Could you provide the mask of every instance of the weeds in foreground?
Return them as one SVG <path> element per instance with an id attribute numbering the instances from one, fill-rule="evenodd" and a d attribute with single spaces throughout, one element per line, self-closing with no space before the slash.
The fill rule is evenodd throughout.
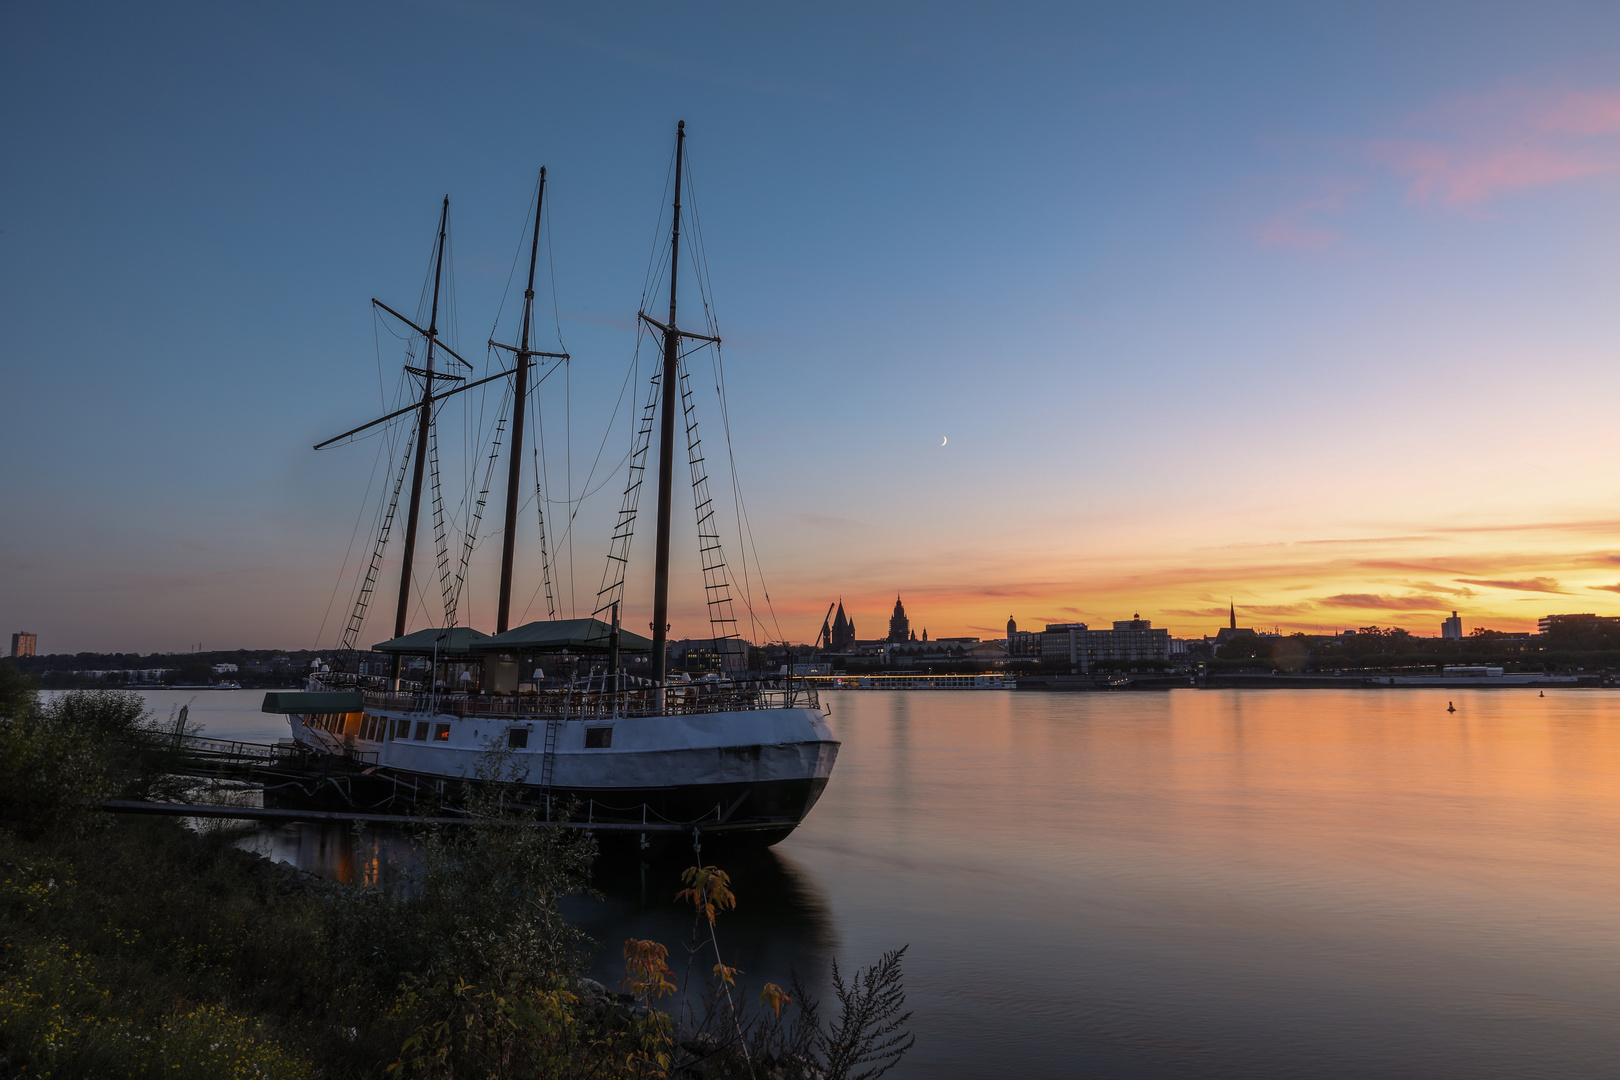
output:
<path id="1" fill-rule="evenodd" d="M 107 817 L 85 804 L 114 796 L 160 798 L 177 789 L 173 763 L 185 722 L 158 723 L 135 695 L 101 692 L 63 694 L 42 709 L 0 666 L 0 1076 L 292 1080 L 321 1077 L 473 1078 L 588 1077 L 610 1080 L 755 1078 L 873 1080 L 910 1049 L 898 950 L 847 982 L 833 969 L 839 1016 L 829 1025 L 796 977 L 787 989 L 767 983 L 754 1007 L 745 1007 L 737 968 L 725 962 L 716 922 L 738 902 L 726 873 L 710 865 L 687 871 L 682 892 L 715 960 L 698 1008 L 662 1009 L 678 990 L 667 948 L 649 940 L 624 943 L 628 995 L 613 995 L 579 976 L 588 942 L 559 916 L 559 898 L 582 888 L 594 847 L 583 833 L 540 826 L 516 798 L 510 758 L 491 754 L 466 804 L 476 824 L 422 833 L 420 867 L 410 879 L 382 887 L 318 885 L 289 876 L 235 847 L 228 832 L 194 833 L 173 820 Z"/>

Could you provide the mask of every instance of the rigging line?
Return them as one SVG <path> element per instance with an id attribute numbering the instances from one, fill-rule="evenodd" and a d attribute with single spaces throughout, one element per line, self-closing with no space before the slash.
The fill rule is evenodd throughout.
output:
<path id="1" fill-rule="evenodd" d="M 716 337 L 717 316 L 711 309 L 712 282 L 706 280 L 707 264 L 693 179 L 691 157 L 689 153 L 685 160 L 685 184 L 692 213 L 690 232 L 694 242 L 688 244 L 688 254 L 693 266 L 693 276 L 699 287 L 700 299 L 704 309 L 706 324 Z"/>
<path id="2" fill-rule="evenodd" d="M 734 504 L 747 530 L 747 542 L 754 555 L 755 572 L 760 578 L 762 590 L 778 639 L 782 637 L 780 625 L 771 600 L 743 496 L 736 466 L 733 444 L 729 426 L 729 406 L 724 387 L 723 357 L 721 347 L 716 343 L 714 359 L 723 428 L 725 432 L 733 487 Z M 740 533 L 739 539 L 740 545 L 743 539 Z M 751 606 L 750 611 L 752 617 L 754 612 Z"/>
<path id="3" fill-rule="evenodd" d="M 615 518 L 593 616 L 604 612 L 617 600 L 622 600 L 639 507 L 640 494 L 643 485 L 662 376 L 662 368 L 654 364 L 648 384 L 648 398 L 631 430 L 630 462 L 620 508 Z"/>
<path id="4" fill-rule="evenodd" d="M 482 448 L 486 442 L 485 429 L 485 410 L 490 387 L 486 384 L 481 390 L 478 400 L 478 414 L 475 426 L 469 403 L 464 409 L 464 443 L 463 450 L 464 482 L 463 493 L 454 513 L 454 519 L 462 521 L 470 520 L 477 461 L 482 458 Z M 493 438 L 499 438 L 498 432 L 504 431 L 505 407 L 507 391 L 503 391 L 502 403 L 489 430 Z M 463 394 L 462 398 L 470 398 L 471 394 Z"/>
<path id="5" fill-rule="evenodd" d="M 602 440 L 584 483 L 587 489 L 596 471 L 607 442 L 611 436 L 614 423 L 621 408 L 628 388 L 635 382 L 639 382 L 639 367 L 636 361 L 639 357 L 639 343 L 642 332 L 638 330 L 638 342 L 637 353 L 628 369 Z M 577 502 L 570 497 L 569 502 L 560 505 L 567 505 L 570 509 L 569 520 L 570 529 L 585 499 L 606 484 L 617 470 L 616 464 L 601 484 L 583 494 Z M 548 499 L 549 505 L 559 505 L 557 501 Z M 634 429 L 632 428 L 632 444 L 634 441 Z"/>
<path id="6" fill-rule="evenodd" d="M 539 459 L 537 449 L 535 447 L 537 515 L 539 532 L 542 578 L 547 598 L 548 619 L 556 620 L 556 607 L 552 584 L 545 528 L 545 500 L 543 496 L 542 477 L 539 467 Z M 531 413 L 535 416 L 535 427 L 538 433 L 540 426 L 538 400 L 530 398 Z"/>
<path id="7" fill-rule="evenodd" d="M 394 473 L 394 457 L 389 458 L 389 470 L 395 477 L 388 500 L 379 502 L 379 522 L 375 532 L 376 538 L 366 572 L 352 596 L 350 615 L 339 648 L 346 653 L 355 649 L 369 609 L 371 596 L 379 576 L 386 547 L 397 511 L 399 498 L 415 444 L 415 430 L 413 426 L 404 440 L 398 470 Z"/>
<path id="8" fill-rule="evenodd" d="M 573 498 L 571 456 L 571 369 L 565 372 L 565 472 L 569 502 L 572 506 Z M 577 618 L 577 603 L 575 586 L 574 549 L 572 530 L 567 531 L 568 545 L 568 560 L 569 572 L 570 614 L 571 618 Z"/>
<path id="9" fill-rule="evenodd" d="M 379 442 L 366 490 L 359 505 L 353 530 L 340 567 L 347 568 L 349 558 L 369 501 L 369 496 L 376 479 L 377 465 L 381 458 L 384 443 Z M 344 576 L 340 569 L 315 639 L 314 648 L 319 649 L 324 630 Z"/>
<path id="10" fill-rule="evenodd" d="M 490 488 L 493 473 L 502 442 L 504 426 L 498 419 L 491 443 L 491 448 L 482 486 L 479 492 L 475 509 L 469 509 L 468 525 L 463 533 L 463 546 L 455 584 L 455 594 L 452 609 L 459 610 L 461 599 L 471 557 L 476 543 L 477 533 Z M 504 415 L 507 403 L 513 395 L 509 393 L 503 397 L 500 414 Z M 469 597 L 468 613 L 471 624 L 471 603 Z"/>
<path id="11" fill-rule="evenodd" d="M 661 254 L 661 238 L 663 234 L 664 209 L 670 202 L 668 197 L 674 172 L 674 162 L 675 154 L 672 149 L 670 156 L 669 163 L 666 167 L 666 184 L 659 202 L 659 211 L 649 255 L 649 265 L 641 297 L 641 307 L 645 310 L 647 298 L 654 285 L 652 277 L 654 259 Z"/>
<path id="12" fill-rule="evenodd" d="M 355 528 L 335 582 L 327 613 L 323 615 L 321 630 L 317 637 L 317 642 L 324 633 L 324 627 L 327 623 L 331 608 L 345 575 L 349 558 L 369 501 L 369 495 L 375 480 L 377 464 L 386 462 L 383 472 L 385 478 L 393 473 L 393 450 L 384 442 L 379 442 L 378 451 L 373 463 L 373 475 L 368 481 L 368 486 L 357 513 Z M 386 504 L 385 500 L 380 499 L 373 517 L 373 522 L 367 537 L 374 535 L 378 530 Z M 345 606 L 352 610 L 361 584 L 361 576 L 358 571 Z M 390 451 L 385 458 L 383 452 L 386 448 Z"/>
<path id="13" fill-rule="evenodd" d="M 526 205 L 526 214 L 518 234 L 518 241 L 509 273 L 491 329 L 490 337 L 494 338 L 502 314 L 504 310 L 504 305 L 510 294 L 512 281 L 523 249 L 523 240 L 529 234 L 530 212 L 527 208 L 536 205 L 539 181 L 538 175 Z"/>
<path id="14" fill-rule="evenodd" d="M 693 202 L 693 233 L 695 237 L 694 250 L 695 264 L 695 275 L 700 283 L 700 295 L 703 299 L 708 326 L 713 336 L 719 337 L 718 318 L 711 275 L 707 255 L 706 244 L 702 231 L 694 193 Z M 688 174 L 688 187 L 691 185 L 690 168 Z"/>
<path id="15" fill-rule="evenodd" d="M 378 541 L 365 574 L 357 574 L 347 604 L 351 612 L 349 621 L 339 644 L 340 652 L 353 652 L 354 641 L 363 625 L 365 613 L 369 606 L 369 597 L 380 569 L 381 545 L 385 543 L 404 474 L 404 460 L 408 460 L 410 452 L 407 448 L 391 500 L 379 500 L 368 536 L 378 536 Z M 385 476 L 393 473 L 395 454 L 399 449 L 404 428 L 395 424 L 383 427 L 378 449 L 379 458 L 387 462 Z M 363 497 L 359 514 L 363 517 L 366 501 Z M 368 481 L 367 499 L 371 488 Z M 408 448 L 412 440 L 405 439 Z M 347 553 L 343 565 L 347 565 Z M 338 582 L 342 580 L 341 569 Z"/>
<path id="16" fill-rule="evenodd" d="M 734 514 L 739 540 L 739 553 L 742 561 L 743 577 L 742 587 L 744 603 L 749 612 L 751 631 L 760 623 L 752 601 L 751 582 L 748 560 L 748 548 L 743 542 L 744 537 L 741 512 L 739 507 L 740 489 L 736 472 L 734 454 L 729 426 L 729 418 L 721 371 L 720 352 L 718 346 L 710 360 L 715 372 L 715 382 L 723 430 L 727 446 L 733 501 Z"/>
<path id="17" fill-rule="evenodd" d="M 544 521 L 547 507 L 550 501 L 545 493 L 549 488 L 549 474 L 545 448 L 544 412 L 537 392 L 530 397 L 535 423 L 535 437 L 531 449 L 535 464 L 536 487 L 535 492 L 536 507 L 540 530 L 540 543 L 542 562 L 542 583 L 546 590 L 548 603 L 548 618 L 555 620 L 555 601 L 553 595 Z M 528 609 L 527 605 L 521 618 L 526 617 Z M 536 389 L 545 376 L 536 381 Z M 556 371 L 557 364 L 553 364 L 551 371 Z"/>
<path id="18" fill-rule="evenodd" d="M 436 560 L 436 564 L 445 616 L 445 625 L 453 626 L 454 610 L 451 606 L 452 596 L 451 587 L 448 538 L 443 505 L 437 434 L 438 424 L 431 424 L 428 429 L 428 451 Z"/>
<path id="19" fill-rule="evenodd" d="M 552 242 L 553 229 L 551 225 L 551 218 L 544 223 L 548 256 L 548 273 L 553 299 L 554 326 L 559 347 L 559 351 L 566 353 L 567 349 L 563 344 L 560 331 L 560 308 L 557 297 L 556 280 Z"/>
<path id="20" fill-rule="evenodd" d="M 387 407 L 385 378 L 382 367 L 380 353 L 380 337 L 377 332 L 378 322 L 378 312 L 374 305 L 372 309 L 374 329 L 374 349 L 376 357 L 379 393 L 379 400 L 384 412 L 389 411 Z"/>

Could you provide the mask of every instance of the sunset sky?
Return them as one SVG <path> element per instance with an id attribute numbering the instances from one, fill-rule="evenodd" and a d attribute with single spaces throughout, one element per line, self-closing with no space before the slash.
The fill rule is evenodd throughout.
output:
<path id="1" fill-rule="evenodd" d="M 0 311 L 2 319 L 0 631 L 36 631 L 41 651 L 330 647 L 337 639 L 375 505 L 378 439 L 314 453 L 313 443 L 372 417 L 393 395 L 403 352 L 368 308 L 371 297 L 414 311 L 442 196 L 451 196 L 455 346 L 482 369 L 489 335 L 511 340 L 522 282 L 508 284 L 538 166 L 549 168 L 539 347 L 564 343 L 574 360 L 542 387 L 551 519 L 564 616 L 590 612 L 620 492 L 628 412 L 614 409 L 635 349 L 634 317 L 657 228 L 676 120 L 683 119 L 724 352 L 732 448 L 773 610 L 752 583 L 763 634 L 808 641 L 840 595 L 864 638 L 881 635 L 896 593 L 929 635 L 999 636 L 1005 624 L 1145 617 L 1183 637 L 1213 633 L 1235 602 L 1241 624 L 1292 632 L 1393 624 L 1431 636 L 1454 608 L 1469 628 L 1528 629 L 1549 612 L 1620 612 L 1620 6 L 1604 4 L 574 5 L 7 5 L 0 12 Z M 675 637 L 706 635 L 687 491 L 677 497 Z M 741 561 L 708 359 L 695 380 L 728 554 Z M 497 539 L 478 547 L 464 622 L 492 629 Z M 448 500 L 459 504 L 473 447 L 459 406 L 443 418 Z M 542 617 L 533 507 L 524 514 L 517 610 Z M 625 623 L 639 630 L 649 613 L 650 513 L 643 513 Z M 390 636 L 388 570 L 365 642 Z M 424 514 L 419 590 L 433 598 L 431 523 Z M 581 509 L 564 539 L 569 485 Z"/>

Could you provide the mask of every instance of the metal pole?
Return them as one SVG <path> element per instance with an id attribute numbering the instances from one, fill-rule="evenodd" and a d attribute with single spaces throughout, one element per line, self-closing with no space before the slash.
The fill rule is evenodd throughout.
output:
<path id="1" fill-rule="evenodd" d="M 666 674 L 666 642 L 668 610 L 669 565 L 674 437 L 679 338 L 676 319 L 677 286 L 684 134 L 684 120 L 678 123 L 670 267 L 670 307 L 668 323 L 664 333 L 664 349 L 662 373 L 662 404 L 652 637 L 652 677 L 661 697 Z"/>
<path id="2" fill-rule="evenodd" d="M 612 680 L 612 693 L 617 694 L 619 687 L 619 663 L 620 629 L 619 602 L 615 601 L 612 606 L 611 627 L 609 639 L 608 662 L 608 667 Z"/>
<path id="3" fill-rule="evenodd" d="M 496 633 L 502 633 L 509 629 L 510 600 L 517 512 L 526 408 L 527 375 L 531 357 L 530 342 L 535 272 L 546 171 L 541 167 L 531 251 L 531 258 L 523 312 L 521 336 L 516 357 L 511 455 L 509 464 Z"/>

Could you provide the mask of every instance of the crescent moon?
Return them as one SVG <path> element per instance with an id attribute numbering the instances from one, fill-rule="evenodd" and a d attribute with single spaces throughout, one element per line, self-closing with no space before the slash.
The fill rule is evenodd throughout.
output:
<path id="1" fill-rule="evenodd" d="M 948 441 L 948 437 L 942 436 L 941 446 L 945 446 Z"/>

